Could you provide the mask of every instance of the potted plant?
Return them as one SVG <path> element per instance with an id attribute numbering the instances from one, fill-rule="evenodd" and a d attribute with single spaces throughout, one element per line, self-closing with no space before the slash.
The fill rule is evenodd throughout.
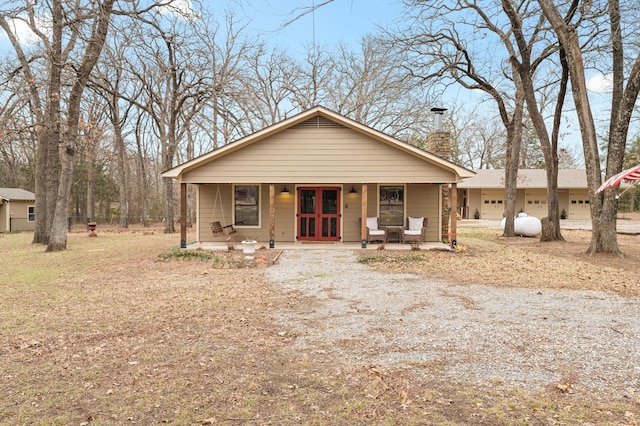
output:
<path id="1" fill-rule="evenodd" d="M 478 209 L 476 208 L 475 212 L 474 213 L 474 219 L 479 219 L 480 217 L 480 213 Z"/>
<path id="2" fill-rule="evenodd" d="M 564 220 L 565 219 L 567 218 L 567 214 L 565 209 L 564 209 L 561 211 L 560 218 Z"/>

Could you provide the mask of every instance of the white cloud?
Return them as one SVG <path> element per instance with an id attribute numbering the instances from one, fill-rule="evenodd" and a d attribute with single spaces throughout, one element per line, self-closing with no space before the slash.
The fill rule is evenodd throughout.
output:
<path id="1" fill-rule="evenodd" d="M 199 18 L 199 14 L 192 8 L 191 0 L 173 0 L 169 4 L 161 6 L 158 9 L 161 14 L 166 15 L 170 14 L 177 18 L 180 18 L 190 20 L 194 20 Z"/>
<path id="2" fill-rule="evenodd" d="M 8 25 L 10 26 L 11 30 L 18 40 L 23 45 L 34 45 L 40 42 L 40 38 L 23 19 L 8 19 Z M 49 22 L 45 19 L 36 19 L 36 23 L 38 30 L 47 36 L 50 35 L 50 30 L 47 24 Z M 3 41 L 8 41 L 8 36 L 5 31 L 0 29 L 0 38 Z"/>
<path id="3" fill-rule="evenodd" d="M 588 90 L 592 92 L 599 93 L 606 93 L 610 92 L 612 85 L 612 74 L 604 75 L 600 73 L 596 73 L 589 78 L 586 83 Z"/>

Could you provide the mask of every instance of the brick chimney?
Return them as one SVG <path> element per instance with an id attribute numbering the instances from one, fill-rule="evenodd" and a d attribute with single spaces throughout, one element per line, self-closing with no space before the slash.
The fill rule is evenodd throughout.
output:
<path id="1" fill-rule="evenodd" d="M 444 108 L 435 107 L 430 110 L 434 113 L 435 131 L 428 135 L 425 144 L 425 149 L 445 159 L 451 160 L 450 133 L 442 130 L 442 119 L 443 113 L 448 109 Z"/>

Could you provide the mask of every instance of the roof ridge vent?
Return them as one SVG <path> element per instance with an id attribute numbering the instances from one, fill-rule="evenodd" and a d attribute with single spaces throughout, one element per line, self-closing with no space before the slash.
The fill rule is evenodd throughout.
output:
<path id="1" fill-rule="evenodd" d="M 307 120 L 297 124 L 298 125 L 292 126 L 295 128 L 336 128 L 345 127 L 340 124 L 321 116 L 317 115 Z"/>

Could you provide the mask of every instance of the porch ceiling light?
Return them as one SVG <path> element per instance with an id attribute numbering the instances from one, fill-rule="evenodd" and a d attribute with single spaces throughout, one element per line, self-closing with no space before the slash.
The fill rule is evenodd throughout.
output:
<path id="1" fill-rule="evenodd" d="M 280 194 L 283 195 L 289 195 L 290 193 L 286 186 L 287 185 L 285 185 L 282 190 Z"/>

